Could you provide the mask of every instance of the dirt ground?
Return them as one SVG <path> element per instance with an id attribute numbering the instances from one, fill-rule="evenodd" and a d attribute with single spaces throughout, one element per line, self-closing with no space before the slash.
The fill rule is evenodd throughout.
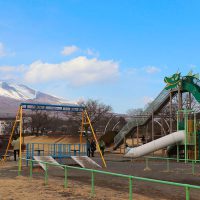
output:
<path id="1" fill-rule="evenodd" d="M 64 188 L 63 182 L 63 178 L 53 176 L 49 176 L 48 185 L 45 185 L 42 176 L 44 172 L 40 169 L 36 168 L 34 171 L 34 176 L 35 177 L 31 178 L 27 176 L 17 176 L 17 168 L 16 163 L 10 162 L 0 167 L 0 200 L 19 200 L 23 199 L 30 200 L 47 200 L 45 199 L 52 200 L 56 199 L 63 200 L 77 200 L 75 199 L 84 200 L 88 200 L 93 199 L 100 200 L 104 200 L 111 199 L 109 200 L 122 199 L 128 199 L 128 192 L 118 191 L 114 189 L 108 187 L 95 186 L 95 195 L 92 197 L 90 185 L 83 183 L 79 181 L 73 180 L 70 178 L 67 188 Z M 152 200 L 155 198 L 144 197 L 146 196 L 138 194 L 134 194 L 134 199 L 143 200 Z"/>
<path id="2" fill-rule="evenodd" d="M 10 161 L 6 162 L 4 165 L 0 165 L 0 200 L 4 200 L 33 199 L 37 200 L 48 199 L 82 199 L 86 200 L 90 199 L 109 200 L 119 200 L 128 199 L 129 189 L 128 181 L 127 179 L 99 174 L 95 173 L 95 197 L 91 197 L 91 173 L 77 170 L 70 169 L 68 172 L 68 187 L 64 189 L 64 170 L 56 168 L 49 168 L 48 173 L 48 186 L 44 185 L 44 171 L 35 165 L 33 172 L 33 178 L 29 179 L 29 167 L 26 167 L 25 162 L 22 171 L 22 177 L 17 177 L 17 162 L 12 161 L 13 157 Z M 200 164 L 195 165 L 195 175 L 192 174 L 192 164 L 178 163 L 170 161 L 168 170 L 166 161 L 157 161 L 149 160 L 149 166 L 150 170 L 144 170 L 146 166 L 144 160 L 131 160 L 123 157 L 122 154 L 117 154 L 113 152 L 105 153 L 105 159 L 108 167 L 100 169 L 101 170 L 136 176 L 149 178 L 196 185 L 200 185 Z M 153 199 L 158 200 L 180 200 L 185 199 L 185 188 L 177 187 L 155 183 L 140 181 L 133 179 L 133 199 L 144 200 L 149 200 Z M 25 139 L 26 142 L 50 142 L 64 141 L 67 143 L 75 143 L 77 139 L 71 138 L 49 138 L 33 137 L 31 136 Z M 190 200 L 200 200 L 200 190 L 190 189 Z M 93 160 L 102 166 L 102 162 L 97 152 Z M 56 160 L 62 164 L 68 164 L 68 160 L 62 159 L 63 160 Z"/>
<path id="3" fill-rule="evenodd" d="M 23 166 L 22 177 L 17 177 L 17 162 L 9 161 L 4 165 L 0 165 L 0 199 L 6 200 L 9 199 L 17 200 L 22 198 L 25 199 L 34 199 L 38 200 L 47 199 L 95 199 L 103 200 L 128 199 L 128 180 L 126 179 L 110 176 L 95 174 L 95 197 L 91 198 L 91 173 L 80 171 L 70 169 L 68 173 L 68 188 L 64 189 L 64 172 L 62 169 L 54 168 L 49 168 L 48 173 L 48 185 L 44 186 L 44 171 L 36 166 L 34 167 L 32 180 L 29 177 L 29 167 Z M 119 155 L 114 155 L 108 154 L 105 156 L 108 168 L 103 170 L 143 177 L 172 181 L 196 185 L 200 185 L 200 166 L 195 167 L 196 175 L 191 175 L 191 166 L 180 163 L 170 163 L 170 171 L 167 173 L 165 163 L 149 161 L 149 166 L 152 171 L 144 171 L 145 166 L 144 162 L 139 160 L 131 162 L 130 160 L 124 159 Z M 133 180 L 133 199 L 143 200 L 160 199 L 167 200 L 165 199 L 181 200 L 185 198 L 185 190 L 182 188 L 171 186 L 154 183 L 150 183 L 141 181 Z M 192 200 L 199 200 L 200 191 L 196 190 L 190 190 L 190 196 Z M 97 163 L 102 164 L 100 159 L 97 155 L 93 158 Z"/>

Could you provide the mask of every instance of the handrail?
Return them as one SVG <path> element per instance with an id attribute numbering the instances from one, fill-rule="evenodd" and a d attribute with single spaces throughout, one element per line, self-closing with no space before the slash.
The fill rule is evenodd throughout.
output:
<path id="1" fill-rule="evenodd" d="M 157 160 L 155 159 L 160 160 L 172 160 L 177 161 L 177 158 L 172 158 L 164 157 L 160 157 L 148 156 L 144 156 L 144 158 L 154 159 Z M 188 159 L 189 162 L 200 162 L 200 160 L 196 160 Z M 178 161 L 185 161 L 185 159 L 183 159 L 179 158 Z"/>
<path id="2" fill-rule="evenodd" d="M 91 190 L 93 196 L 94 194 L 94 174 L 97 173 L 101 174 L 110 175 L 118 177 L 127 178 L 129 181 L 129 200 L 132 200 L 132 181 L 133 179 L 141 181 L 164 184 L 169 185 L 181 187 L 184 187 L 185 189 L 185 199 L 188 200 L 190 199 L 190 194 L 189 189 L 200 189 L 200 186 L 188 184 L 173 182 L 161 180 L 154 179 L 142 177 L 135 176 L 123 174 L 116 173 L 105 171 L 97 170 L 93 169 L 83 168 L 65 165 L 58 164 L 45 162 L 43 161 L 37 161 L 35 160 L 22 158 L 22 160 L 25 160 L 31 162 L 30 169 L 30 176 L 32 176 L 32 167 L 34 162 L 39 162 L 46 165 L 45 178 L 45 184 L 47 184 L 48 176 L 48 171 L 47 173 L 48 167 L 48 165 L 63 167 L 65 171 L 65 180 L 64 185 L 67 186 L 67 170 L 69 169 L 73 169 L 78 170 L 91 172 L 92 179 L 91 180 L 92 189 Z M 18 171 L 20 176 L 21 171 Z"/>

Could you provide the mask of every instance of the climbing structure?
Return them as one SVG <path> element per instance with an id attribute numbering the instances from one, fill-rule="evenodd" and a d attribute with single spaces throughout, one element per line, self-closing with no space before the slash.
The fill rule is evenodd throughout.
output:
<path id="1" fill-rule="evenodd" d="M 134 148 L 130 148 L 126 154 L 125 157 L 130 157 L 135 158 L 147 155 L 148 154 L 164 148 L 172 146 L 172 147 L 176 147 L 177 151 L 176 152 L 177 157 L 177 161 L 185 159 L 185 162 L 192 160 L 196 162 L 199 154 L 198 142 L 197 138 L 198 138 L 196 126 L 196 113 L 191 110 L 184 109 L 186 110 L 181 110 L 177 112 L 177 131 L 150 142 Z"/>
<path id="2" fill-rule="evenodd" d="M 182 108 L 182 93 L 188 92 L 192 94 L 199 103 L 200 101 L 200 84 L 199 75 L 197 74 L 192 74 L 192 72 L 191 72 L 186 76 L 181 77 L 181 76 L 180 72 L 175 74 L 170 77 L 165 77 L 164 81 L 167 85 L 165 87 L 155 99 L 146 109 L 144 112 L 147 116 L 145 118 L 139 121 L 135 121 L 130 120 L 120 131 L 115 137 L 114 140 L 114 149 L 116 149 L 122 144 L 124 139 L 130 132 L 134 132 L 137 128 L 138 126 L 142 127 L 148 124 L 152 119 L 154 115 L 158 114 L 165 105 L 170 102 L 170 117 L 172 113 L 172 99 L 174 95 L 178 94 L 179 104 L 178 109 L 181 110 Z M 172 134 L 172 122 L 170 118 L 170 131 Z"/>

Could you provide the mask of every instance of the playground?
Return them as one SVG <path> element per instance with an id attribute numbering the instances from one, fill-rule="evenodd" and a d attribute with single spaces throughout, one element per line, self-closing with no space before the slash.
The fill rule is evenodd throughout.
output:
<path id="1" fill-rule="evenodd" d="M 164 79 L 166 86 L 150 105 L 147 107 L 142 116 L 136 116 L 128 121 L 125 126 L 121 129 L 113 139 L 113 144 L 105 149 L 105 155 L 102 149 L 101 144 L 94 130 L 89 116 L 85 107 L 74 105 L 60 105 L 21 103 L 10 136 L 2 138 L 0 177 L 0 181 L 4 181 L 4 187 L 0 188 L 1 199 L 19 199 L 23 197 L 26 199 L 95 199 L 150 199 L 187 199 L 198 200 L 200 195 L 200 134 L 199 125 L 200 119 L 198 114 L 192 107 L 192 94 L 196 102 L 200 103 L 200 81 L 198 75 L 191 72 L 185 77 L 178 73 Z M 80 113 L 81 117 L 80 131 L 80 135 L 76 137 L 74 136 L 51 137 L 43 136 L 24 136 L 23 129 L 23 119 L 25 110 L 32 110 Z M 18 162 L 14 162 L 11 154 L 9 154 L 12 141 L 17 127 L 19 130 L 19 157 Z M 88 157 L 88 150 L 87 137 L 89 130 L 96 145 L 95 157 Z M 183 105 L 183 94 L 188 93 L 187 105 Z M 170 115 L 163 115 L 162 110 L 166 109 Z M 178 107 L 173 107 L 175 98 L 178 102 Z M 30 194 L 31 191 L 37 191 L 37 193 Z M 173 109 L 175 109 L 175 116 L 173 116 Z M 10 188 L 5 193 L 5 188 Z M 12 192 L 14 196 L 9 196 Z M 145 138 L 142 141 L 141 136 Z M 18 190 L 17 194 L 13 192 Z"/>

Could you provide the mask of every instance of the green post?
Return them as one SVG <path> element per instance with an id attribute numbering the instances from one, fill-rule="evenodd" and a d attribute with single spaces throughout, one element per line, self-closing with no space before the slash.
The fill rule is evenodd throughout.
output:
<path id="1" fill-rule="evenodd" d="M 190 199 L 190 195 L 189 188 L 187 185 L 185 188 L 185 192 L 186 198 L 184 199 L 189 200 Z"/>
<path id="2" fill-rule="evenodd" d="M 31 160 L 29 161 L 30 169 L 30 178 L 32 178 L 33 170 L 33 161 Z"/>
<path id="3" fill-rule="evenodd" d="M 94 171 L 92 169 L 91 176 L 91 195 L 93 198 L 95 194 L 94 185 Z"/>
<path id="4" fill-rule="evenodd" d="M 48 165 L 49 164 L 45 163 L 45 169 L 46 167 L 45 174 L 45 185 L 49 184 L 48 183 Z"/>
<path id="5" fill-rule="evenodd" d="M 131 176 L 129 179 L 129 200 L 132 200 L 132 192 L 133 184 L 133 180 Z"/>
<path id="6" fill-rule="evenodd" d="M 171 171 L 169 169 L 169 159 L 167 159 L 167 172 Z"/>
<path id="7" fill-rule="evenodd" d="M 197 133 L 196 128 L 197 130 L 196 121 L 196 113 L 194 113 L 194 149 L 195 147 L 194 152 L 195 156 L 194 154 L 195 159 L 195 163 L 196 163 L 197 157 Z"/>
<path id="8" fill-rule="evenodd" d="M 185 163 L 187 163 L 188 157 L 187 149 L 188 139 L 187 141 L 188 135 L 188 128 L 187 124 L 188 122 L 187 118 L 188 118 L 187 112 L 188 111 L 184 110 L 184 114 L 185 128 L 185 142 L 184 149 L 185 153 L 184 151 L 185 157 Z"/>
<path id="9" fill-rule="evenodd" d="M 194 162 L 196 162 L 192 160 L 192 173 L 194 176 L 195 172 L 195 167 Z"/>
<path id="10" fill-rule="evenodd" d="M 65 175 L 64 182 L 64 188 L 67 188 L 68 184 L 67 171 L 67 167 L 65 165 L 64 172 L 64 177 Z"/>
<path id="11" fill-rule="evenodd" d="M 20 159 L 18 159 L 18 176 L 22 175 L 21 174 L 20 161 Z"/>

